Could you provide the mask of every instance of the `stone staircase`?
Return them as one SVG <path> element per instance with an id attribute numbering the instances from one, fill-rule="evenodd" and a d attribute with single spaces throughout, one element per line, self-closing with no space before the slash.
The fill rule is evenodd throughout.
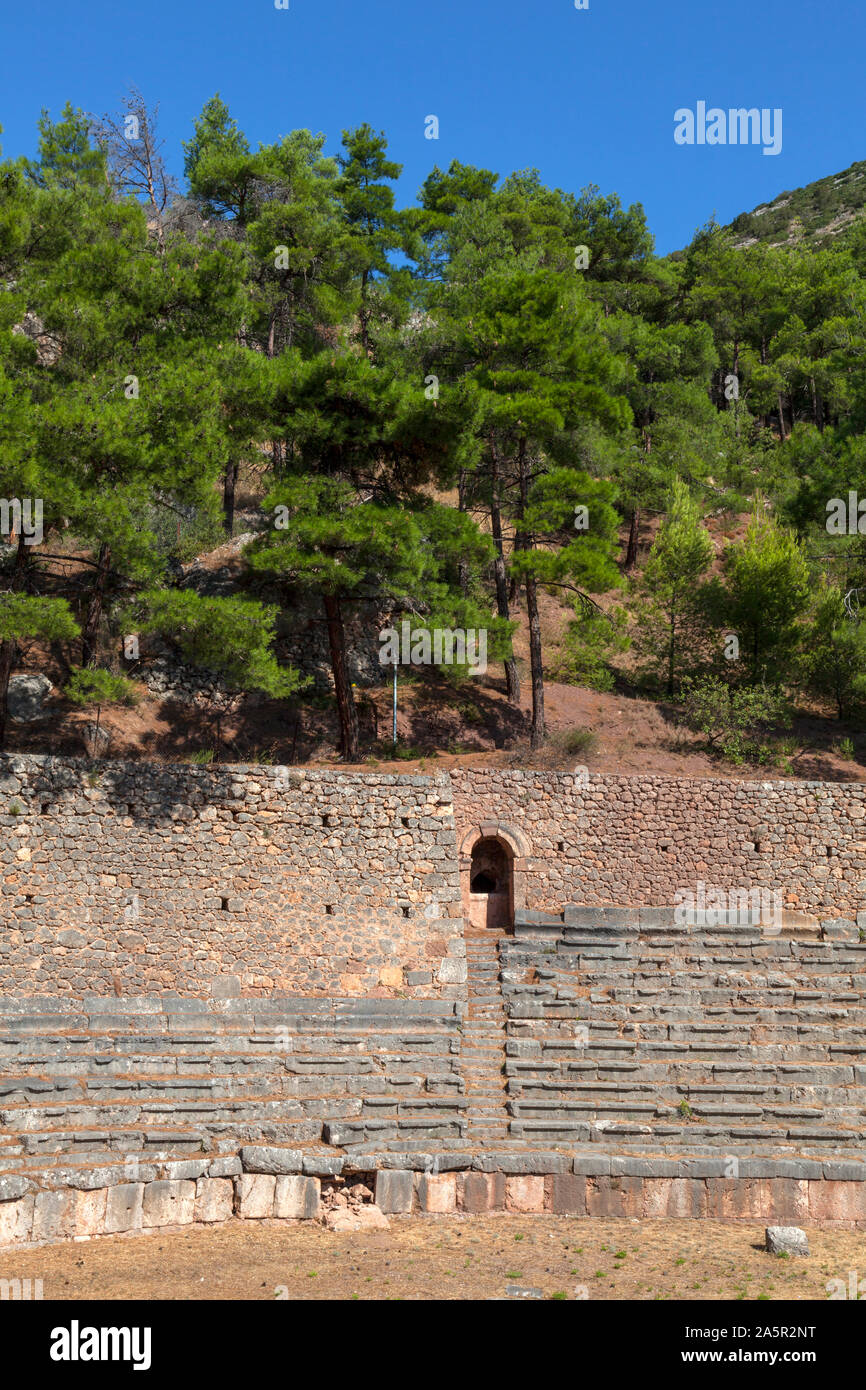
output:
<path id="1" fill-rule="evenodd" d="M 117 1171 L 138 1165 L 160 1174 L 235 1160 L 243 1146 L 268 1145 L 300 1155 L 306 1173 L 333 1173 L 344 1156 L 363 1171 L 402 1168 L 436 1172 L 513 1158 L 512 1171 L 555 1173 L 559 1162 L 767 1159 L 810 1168 L 832 1162 L 862 1170 L 866 1154 L 866 942 L 843 924 L 770 935 L 758 928 L 677 926 L 672 911 L 566 909 L 562 915 L 521 914 L 513 937 L 467 936 L 468 1002 L 281 998 L 207 1000 L 162 996 L 0 999 L 0 1176 L 24 1174 L 56 1184 L 89 1170 Z"/>
<path id="2" fill-rule="evenodd" d="M 463 1024 L 462 1069 L 465 1082 L 468 1113 L 468 1143 L 472 1149 L 482 1149 L 509 1139 L 505 1069 L 506 1010 L 500 982 L 500 951 L 497 936 L 486 936 L 468 936 L 466 942 L 468 981 L 468 1012 Z"/>
<path id="3" fill-rule="evenodd" d="M 866 1157 L 866 946 L 855 929 L 770 934 L 758 927 L 726 925 L 709 928 L 675 924 L 673 918 L 641 922 L 637 914 L 566 909 L 563 918 L 528 922 L 502 948 L 502 982 L 508 1016 L 506 1065 L 510 1137 L 543 1146 L 597 1146 L 618 1153 L 766 1155 L 848 1159 Z"/>
<path id="4" fill-rule="evenodd" d="M 79 1003 L 54 999 L 0 999 L 0 1173 L 30 1173 L 71 1165 L 84 1168 L 177 1163 L 204 1156 L 236 1155 L 244 1145 L 265 1143 L 315 1156 L 339 1148 L 426 1148 L 463 1142 L 466 1130 L 464 1085 L 460 1070 L 459 1011 L 454 1004 L 420 1001 L 235 1000 L 209 1001 L 141 996 L 129 999 L 92 997 Z"/>

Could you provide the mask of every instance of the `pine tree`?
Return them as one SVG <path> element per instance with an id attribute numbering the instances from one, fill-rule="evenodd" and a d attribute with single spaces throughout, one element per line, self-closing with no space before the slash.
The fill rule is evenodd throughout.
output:
<path id="1" fill-rule="evenodd" d="M 350 234 L 346 252 L 358 283 L 357 308 L 359 342 L 366 353 L 373 347 L 371 327 L 375 303 L 378 314 L 389 312 L 388 300 L 376 286 L 390 272 L 389 251 L 403 248 L 406 236 L 403 219 L 394 207 L 394 191 L 388 184 L 400 177 L 402 166 L 387 158 L 387 142 L 383 133 L 376 134 L 367 123 L 355 129 L 343 131 L 344 154 L 338 156 L 341 173 L 338 185 L 338 194 L 344 220 Z"/>
<path id="2" fill-rule="evenodd" d="M 649 600 L 647 609 L 641 616 L 640 647 L 654 651 L 664 662 L 667 695 L 674 696 L 679 667 L 685 655 L 689 656 L 689 667 L 693 668 L 704 626 L 700 584 L 713 558 L 712 540 L 701 524 L 700 508 L 692 498 L 684 482 L 676 479 L 672 489 L 668 512 L 654 542 L 642 578 Z"/>
<path id="3" fill-rule="evenodd" d="M 791 670 L 796 649 L 798 619 L 807 607 L 810 589 L 808 568 L 804 554 L 794 535 L 780 526 L 759 498 L 743 540 L 729 544 L 724 555 L 723 565 L 725 578 L 724 607 L 726 619 L 739 638 L 750 666 L 751 678 L 754 682 L 765 679 L 774 680 Z"/>

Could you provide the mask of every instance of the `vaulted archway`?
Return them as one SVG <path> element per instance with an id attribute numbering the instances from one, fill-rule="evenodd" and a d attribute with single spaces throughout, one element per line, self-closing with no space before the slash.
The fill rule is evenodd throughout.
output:
<path id="1" fill-rule="evenodd" d="M 525 906 L 525 882 L 528 865 L 529 845 L 524 835 L 513 827 L 498 823 L 485 823 L 474 827 L 464 835 L 461 841 L 459 858 L 464 916 L 467 930 L 479 932 L 493 931 L 503 934 L 513 932 L 515 911 Z"/>

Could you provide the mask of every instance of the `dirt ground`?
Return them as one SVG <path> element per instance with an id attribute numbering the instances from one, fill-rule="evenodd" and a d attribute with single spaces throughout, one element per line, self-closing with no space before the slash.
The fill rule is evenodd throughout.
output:
<path id="1" fill-rule="evenodd" d="M 493 1216 L 391 1218 L 391 1230 L 334 1236 L 317 1223 L 257 1223 L 236 1221 L 214 1228 L 197 1226 L 175 1233 L 109 1238 L 0 1255 L 0 1278 L 42 1279 L 44 1299 L 249 1300 L 484 1300 L 504 1298 L 510 1288 L 532 1289 L 545 1300 L 828 1300 L 828 1281 L 841 1279 L 848 1288 L 851 1270 L 866 1280 L 866 1232 L 809 1229 L 809 1258 L 772 1257 L 763 1250 L 763 1226 L 687 1221 L 590 1220 L 551 1216 Z"/>

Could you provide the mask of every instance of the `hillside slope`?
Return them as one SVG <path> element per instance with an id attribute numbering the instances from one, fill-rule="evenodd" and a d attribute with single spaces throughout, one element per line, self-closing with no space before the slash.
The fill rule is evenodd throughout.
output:
<path id="1" fill-rule="evenodd" d="M 738 246 L 744 247 L 762 243 L 770 245 L 787 245 L 799 242 L 820 245 L 845 231 L 866 212 L 866 161 L 857 161 L 847 169 L 792 191 L 784 190 L 770 203 L 738 215 L 729 226 Z"/>

